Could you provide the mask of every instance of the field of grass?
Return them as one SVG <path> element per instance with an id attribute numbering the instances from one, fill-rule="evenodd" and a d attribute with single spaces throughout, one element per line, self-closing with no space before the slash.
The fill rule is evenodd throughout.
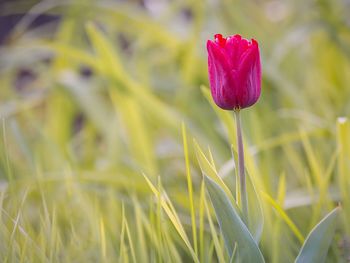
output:
<path id="1" fill-rule="evenodd" d="M 12 29 L 0 49 L 0 262 L 231 262 L 225 246 L 203 176 L 213 177 L 228 194 L 236 195 L 234 153 L 236 145 L 235 119 L 232 112 L 221 110 L 213 103 L 208 86 L 206 41 L 216 33 L 227 35 L 238 34 L 259 40 L 262 59 L 263 76 L 262 95 L 255 106 L 242 111 L 246 164 L 249 179 L 248 190 L 254 235 L 266 262 L 293 262 L 309 233 L 328 213 L 338 206 L 338 215 L 334 221 L 335 234 L 322 234 L 320 239 L 329 239 L 331 248 L 321 247 L 319 254 L 329 262 L 350 262 L 350 104 L 350 3 L 346 0 L 258 0 L 240 1 L 236 0 L 206 1 L 197 0 L 97 1 L 90 0 L 52 1 L 23 1 L 7 1 L 1 12 L 2 17 L 25 13 Z M 34 27 L 35 21 L 44 16 L 51 19 Z"/>

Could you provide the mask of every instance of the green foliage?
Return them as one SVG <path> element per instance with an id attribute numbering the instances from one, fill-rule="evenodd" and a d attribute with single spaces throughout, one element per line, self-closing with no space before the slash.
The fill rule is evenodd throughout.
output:
<path id="1" fill-rule="evenodd" d="M 296 263 L 317 262 L 325 262 L 328 250 L 332 241 L 336 227 L 336 223 L 337 215 L 340 212 L 338 207 L 331 212 L 323 219 L 318 224 L 310 233 L 302 247 L 296 260 Z"/>
<path id="2" fill-rule="evenodd" d="M 217 218 L 224 237 L 226 246 L 229 253 L 230 258 L 234 256 L 233 254 L 235 245 L 237 245 L 237 251 L 239 260 L 243 262 L 265 262 L 263 257 L 256 243 L 248 229 L 240 217 L 238 212 L 233 208 L 229 199 L 219 185 L 209 178 L 205 176 L 205 180 L 209 195 L 214 207 Z"/>
<path id="3" fill-rule="evenodd" d="M 246 228 L 240 223 L 244 235 L 231 239 L 238 240 L 251 233 L 249 244 L 255 244 L 267 262 L 294 262 L 310 230 L 319 223 L 317 229 L 335 229 L 335 234 L 321 240 L 325 244 L 312 241 L 320 232 L 312 231 L 303 248 L 312 247 L 314 255 L 325 257 L 326 262 L 345 262 L 350 256 L 350 191 L 350 124 L 350 88 L 350 37 L 347 22 L 350 9 L 343 0 L 328 1 L 237 1 L 233 0 L 211 1 L 192 0 L 188 1 L 31 1 L 7 1 L 0 16 L 27 13 L 12 29 L 0 49 L 0 262 L 235 262 L 241 254 L 241 243 L 230 249 L 231 259 L 227 252 L 215 213 L 217 209 L 209 202 L 208 183 L 204 185 L 203 174 L 210 178 L 215 193 L 225 197 L 225 203 L 236 222 L 240 222 L 240 202 L 236 188 L 235 163 L 235 125 L 233 115 L 215 107 L 208 88 L 205 42 L 216 33 L 241 35 L 257 38 L 261 47 L 263 72 L 262 96 L 255 106 L 242 112 L 248 191 L 251 220 Z M 339 203 L 341 208 L 321 221 Z M 330 244 L 327 254 L 324 245 Z M 52 22 L 39 25 L 43 20 Z"/>

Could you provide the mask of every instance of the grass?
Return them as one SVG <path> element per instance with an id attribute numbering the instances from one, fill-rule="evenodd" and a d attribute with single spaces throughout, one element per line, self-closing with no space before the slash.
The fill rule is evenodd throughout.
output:
<path id="1" fill-rule="evenodd" d="M 0 49 L 0 112 L 1 120 L 0 139 L 0 262 L 230 262 L 214 213 L 203 183 L 203 172 L 221 186 L 233 201 L 236 195 L 235 168 L 233 157 L 235 153 L 235 126 L 233 113 L 222 111 L 213 104 L 208 88 L 205 42 L 215 33 L 231 34 L 240 33 L 248 38 L 253 37 L 259 41 L 262 53 L 263 79 L 262 97 L 255 106 L 242 112 L 247 171 L 252 183 L 248 189 L 253 213 L 263 213 L 263 221 L 253 222 L 257 236 L 263 223 L 259 246 L 267 262 L 293 262 L 310 230 L 337 205 L 341 205 L 341 217 L 326 262 L 346 262 L 350 255 L 349 197 L 350 177 L 350 102 L 350 71 L 349 28 L 346 23 L 349 8 L 344 1 L 230 1 L 182 1 L 164 2 L 148 1 L 144 8 L 135 1 L 76 1 L 49 4 L 39 1 L 13 30 L 10 38 Z M 31 19 L 33 15 L 45 14 L 62 17 L 58 25 L 48 24 L 37 28 L 29 27 Z M 9 4 L 4 13 L 11 14 L 29 10 L 20 1 Z"/>

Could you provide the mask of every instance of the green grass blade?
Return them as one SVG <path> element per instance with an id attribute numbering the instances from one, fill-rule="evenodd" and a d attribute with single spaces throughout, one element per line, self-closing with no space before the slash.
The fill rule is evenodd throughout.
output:
<path id="1" fill-rule="evenodd" d="M 202 181 L 201 186 L 200 193 L 199 212 L 199 242 L 200 258 L 200 262 L 203 262 L 204 260 L 204 226 L 205 208 L 205 186 L 204 181 Z"/>
<path id="2" fill-rule="evenodd" d="M 156 196 L 160 196 L 160 198 L 159 203 L 160 201 L 162 207 L 180 236 L 184 242 L 195 262 L 199 262 L 197 255 L 192 247 L 187 235 L 179 218 L 170 200 L 164 197 L 162 192 L 161 194 L 148 178 L 144 174 L 144 177 L 147 183 L 152 191 Z"/>
<path id="3" fill-rule="evenodd" d="M 106 239 L 105 228 L 105 224 L 102 217 L 101 219 L 100 217 L 100 241 L 101 257 L 105 263 L 107 257 L 106 246 Z"/>
<path id="4" fill-rule="evenodd" d="M 348 118 L 344 117 L 340 117 L 337 121 L 337 146 L 339 150 L 338 167 L 338 174 L 337 183 L 338 183 L 341 196 L 343 211 L 342 216 L 346 231 L 349 236 L 350 232 L 350 226 L 348 222 L 350 214 L 350 194 L 349 190 L 350 184 L 350 180 L 349 176 L 350 172 L 350 164 L 349 160 L 350 156 L 350 123 Z"/>
<path id="5" fill-rule="evenodd" d="M 304 241 L 304 238 L 299 229 L 285 212 L 281 206 L 271 197 L 267 194 L 263 192 L 261 192 L 266 201 L 272 205 L 272 206 L 276 211 L 279 215 L 285 222 L 301 243 L 305 242 Z"/>
<path id="6" fill-rule="evenodd" d="M 225 261 L 223 246 L 221 246 L 220 241 L 218 237 L 218 234 L 216 230 L 212 219 L 210 214 L 208 206 L 206 201 L 204 200 L 206 211 L 210 228 L 211 234 L 211 236 L 213 240 L 214 245 L 218 260 L 219 263 L 224 263 Z"/>
<path id="7" fill-rule="evenodd" d="M 189 197 L 191 213 L 191 218 L 192 230 L 194 249 L 195 253 L 198 255 L 197 231 L 196 220 L 195 207 L 194 209 L 193 192 L 192 180 L 191 176 L 189 158 L 188 147 L 186 129 L 184 123 L 182 123 L 182 131 L 183 139 L 184 151 L 186 167 L 186 171 L 188 188 Z"/>
<path id="8" fill-rule="evenodd" d="M 142 220 L 146 220 L 139 202 L 136 198 L 137 197 L 133 197 L 132 202 L 133 202 L 134 212 L 136 223 L 135 221 L 136 226 L 137 238 L 137 250 L 138 250 L 137 254 L 139 255 L 139 259 L 142 259 L 144 263 L 148 262 L 147 251 L 147 247 L 146 243 L 144 230 L 145 226 L 142 224 Z"/>
<path id="9" fill-rule="evenodd" d="M 88 36 L 91 41 L 95 51 L 98 55 L 99 60 L 96 60 L 96 63 L 99 63 L 100 68 L 109 73 L 112 74 L 118 78 L 124 80 L 126 74 L 125 73 L 124 69 L 115 49 L 116 47 L 111 44 L 111 43 L 92 22 L 86 24 L 86 31 Z"/>

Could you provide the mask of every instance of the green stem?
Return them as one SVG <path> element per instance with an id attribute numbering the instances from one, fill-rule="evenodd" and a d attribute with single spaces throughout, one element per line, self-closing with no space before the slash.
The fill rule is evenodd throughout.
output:
<path id="1" fill-rule="evenodd" d="M 245 169 L 244 160 L 244 150 L 243 146 L 242 133 L 240 115 L 240 111 L 241 110 L 237 109 L 233 112 L 235 112 L 236 123 L 237 135 L 238 157 L 238 165 L 240 188 L 241 201 L 242 207 L 243 216 L 243 220 L 247 225 L 248 223 L 248 203 L 246 187 Z"/>

